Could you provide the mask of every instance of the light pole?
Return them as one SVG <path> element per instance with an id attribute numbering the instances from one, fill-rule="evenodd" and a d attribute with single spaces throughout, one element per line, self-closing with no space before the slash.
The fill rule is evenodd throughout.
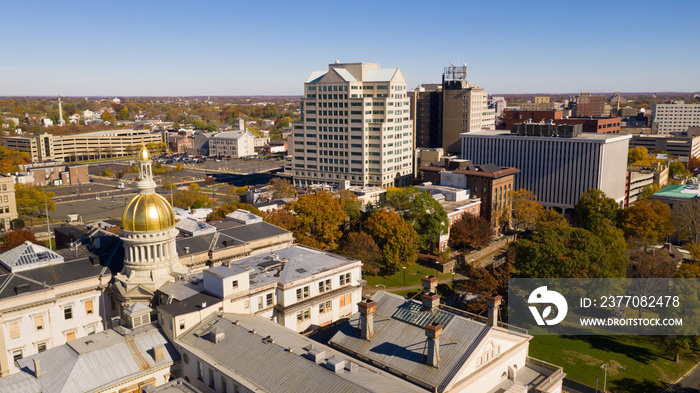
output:
<path id="1" fill-rule="evenodd" d="M 603 389 L 603 393 L 606 393 L 606 388 L 607 370 L 607 364 L 604 364 L 600 367 L 604 369 L 604 380 Z"/>
<path id="2" fill-rule="evenodd" d="M 452 286 L 454 290 L 455 280 L 455 272 L 451 272 L 452 276 Z"/>
<path id="3" fill-rule="evenodd" d="M 406 284 L 406 266 L 401 267 L 403 268 L 403 285 L 405 288 Z"/>

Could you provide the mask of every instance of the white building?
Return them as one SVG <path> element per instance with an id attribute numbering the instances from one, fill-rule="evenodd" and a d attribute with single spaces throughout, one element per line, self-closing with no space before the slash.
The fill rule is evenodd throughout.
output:
<path id="1" fill-rule="evenodd" d="M 294 161 L 294 183 L 299 186 L 324 183 L 336 184 L 348 179 L 352 185 L 391 186 L 410 186 L 412 175 L 412 156 L 413 132 L 408 99 L 406 93 L 406 82 L 399 68 L 380 69 L 379 64 L 363 63 L 329 64 L 329 71 L 314 71 L 305 82 L 302 103 L 302 119 L 294 124 L 294 133 L 290 138 L 289 149 Z"/>
<path id="2" fill-rule="evenodd" d="M 535 136 L 512 134 L 506 131 L 490 131 L 484 130 L 461 134 L 462 142 L 462 158 L 471 160 L 475 165 L 490 164 L 516 168 L 521 171 L 515 177 L 514 190 L 524 188 L 537 195 L 537 202 L 547 207 L 553 207 L 564 210 L 573 208 L 583 193 L 592 188 L 601 190 L 609 197 L 622 204 L 625 198 L 625 190 L 628 146 L 631 136 L 623 134 L 605 134 L 583 133 L 575 137 Z"/>
<path id="3" fill-rule="evenodd" d="M 214 135 L 209 138 L 209 156 L 220 156 L 237 158 L 255 155 L 254 145 L 255 135 L 246 129 L 245 131 L 234 131 L 222 132 Z"/>
<path id="4" fill-rule="evenodd" d="M 668 134 L 672 132 L 687 132 L 689 127 L 694 126 L 700 126 L 700 104 L 687 104 L 683 101 L 675 101 L 669 104 L 655 104 L 654 109 L 654 114 L 655 118 L 652 127 L 657 128 L 659 134 Z"/>
<path id="5" fill-rule="evenodd" d="M 160 321 L 164 331 L 171 337 L 178 337 L 212 313 L 220 310 L 226 313 L 260 315 L 297 332 L 320 328 L 340 319 L 348 317 L 357 311 L 357 302 L 361 300 L 361 262 L 318 250 L 298 245 L 230 261 L 226 264 L 211 268 L 202 272 L 201 280 L 197 279 L 186 282 L 175 282 L 160 289 L 161 304 L 158 308 Z"/>

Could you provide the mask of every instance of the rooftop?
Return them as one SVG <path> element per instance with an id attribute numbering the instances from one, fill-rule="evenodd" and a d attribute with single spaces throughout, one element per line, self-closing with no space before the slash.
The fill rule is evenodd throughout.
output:
<path id="1" fill-rule="evenodd" d="M 653 197 L 682 198 L 687 199 L 697 198 L 700 193 L 700 185 L 697 183 L 690 185 L 670 185 L 665 187 L 659 191 L 653 194 Z"/>
<path id="2" fill-rule="evenodd" d="M 594 142 L 609 143 L 629 139 L 633 136 L 626 134 L 581 133 L 582 134 L 574 138 L 538 137 L 534 136 L 520 136 L 516 134 L 512 134 L 507 130 L 479 130 L 466 133 L 461 133 L 460 138 L 504 138 L 530 140 L 534 139 L 561 142 Z"/>

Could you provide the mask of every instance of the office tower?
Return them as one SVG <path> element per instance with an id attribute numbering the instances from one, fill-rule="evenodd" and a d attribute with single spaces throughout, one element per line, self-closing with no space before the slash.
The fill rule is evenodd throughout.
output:
<path id="1" fill-rule="evenodd" d="M 687 132 L 689 127 L 694 126 L 700 126 L 700 104 L 685 103 L 684 101 L 674 101 L 669 104 L 655 104 L 654 109 L 654 114 L 655 118 L 652 125 L 654 133 L 667 134 L 674 132 Z"/>
<path id="2" fill-rule="evenodd" d="M 337 185 L 347 180 L 351 185 L 392 186 L 410 186 L 412 176 L 413 130 L 410 118 L 409 102 L 406 92 L 406 82 L 399 68 L 381 69 L 378 64 L 366 63 L 340 63 L 330 64 L 328 71 L 314 71 L 304 84 L 304 97 L 301 104 L 303 117 L 295 123 L 289 146 L 293 157 L 293 173 L 294 183 L 299 186 L 324 183 Z"/>

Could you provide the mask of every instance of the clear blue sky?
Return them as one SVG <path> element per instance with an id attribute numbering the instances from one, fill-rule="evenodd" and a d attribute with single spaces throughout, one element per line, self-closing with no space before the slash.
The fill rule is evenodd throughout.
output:
<path id="1" fill-rule="evenodd" d="M 325 70 L 331 62 L 375 62 L 386 68 L 401 67 L 410 89 L 421 83 L 439 82 L 445 65 L 468 63 L 468 80 L 492 93 L 655 91 L 700 91 L 700 43 L 698 26 L 700 1 L 481 1 L 284 1 L 138 1 L 4 1 L 0 30 L 0 95 L 121 95 L 301 95 L 303 82 L 313 70 Z"/>

